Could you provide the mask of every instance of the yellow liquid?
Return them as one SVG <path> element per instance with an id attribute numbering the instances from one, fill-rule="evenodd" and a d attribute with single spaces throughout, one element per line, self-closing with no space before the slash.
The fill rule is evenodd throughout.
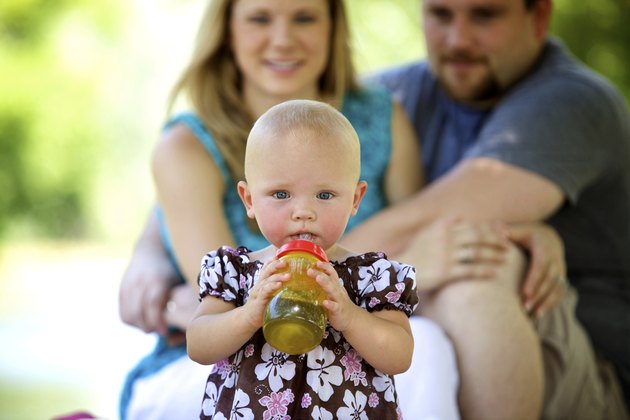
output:
<path id="1" fill-rule="evenodd" d="M 315 348 L 322 340 L 327 320 L 325 311 L 320 303 L 325 299 L 325 294 L 321 288 L 314 280 L 306 274 L 307 270 L 317 262 L 317 258 L 310 253 L 295 251 L 282 257 L 287 263 L 287 267 L 280 272 L 291 272 L 291 279 L 285 283 L 268 304 L 264 314 L 263 333 L 268 343 L 278 350 L 290 354 L 303 354 Z"/>
<path id="2" fill-rule="evenodd" d="M 306 353 L 316 347 L 322 340 L 326 324 L 326 315 L 324 309 L 320 306 L 301 300 L 285 299 L 280 295 L 276 295 L 269 304 L 265 313 L 265 320 L 263 328 L 263 333 L 268 343 L 280 351 L 293 355 Z"/>

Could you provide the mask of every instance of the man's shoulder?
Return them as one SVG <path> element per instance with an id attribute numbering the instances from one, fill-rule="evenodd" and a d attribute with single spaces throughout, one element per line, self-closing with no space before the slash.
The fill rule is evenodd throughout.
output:
<path id="1" fill-rule="evenodd" d="M 562 103 L 570 105 L 576 101 L 582 102 L 581 99 L 595 104 L 612 103 L 618 105 L 619 101 L 623 101 L 621 93 L 614 85 L 602 76 L 571 55 L 568 49 L 559 41 L 551 38 L 546 47 L 545 56 L 536 70 L 528 77 L 519 84 L 509 96 L 528 98 L 535 98 L 557 104 Z"/>

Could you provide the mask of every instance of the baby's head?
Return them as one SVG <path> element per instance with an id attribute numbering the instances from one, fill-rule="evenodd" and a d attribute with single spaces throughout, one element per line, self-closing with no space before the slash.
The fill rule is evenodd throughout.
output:
<path id="1" fill-rule="evenodd" d="M 360 170 L 360 145 L 358 137 L 351 124 L 339 111 L 324 103 L 308 100 L 293 100 L 276 105 L 263 114 L 254 125 L 248 137 L 245 160 L 246 182 L 239 183 L 239 193 L 247 209 L 248 217 L 255 217 L 262 232 L 269 241 L 278 246 L 300 236 L 307 237 L 326 249 L 334 244 L 342 235 L 349 218 L 355 213 L 368 185 L 364 182 L 359 182 Z"/>

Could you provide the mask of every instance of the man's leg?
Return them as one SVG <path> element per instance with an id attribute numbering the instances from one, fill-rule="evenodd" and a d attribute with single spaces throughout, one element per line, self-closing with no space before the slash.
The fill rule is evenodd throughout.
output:
<path id="1" fill-rule="evenodd" d="M 524 258 L 515 247 L 509 251 L 505 273 L 501 273 L 500 280 L 478 281 L 458 281 L 429 296 L 421 296 L 421 313 L 441 325 L 454 344 L 460 373 L 459 403 L 462 419 L 537 419 L 540 415 L 543 396 L 543 373 L 541 352 L 538 338 L 532 324 L 523 309 L 517 293 L 524 270 Z"/>
<path id="2" fill-rule="evenodd" d="M 575 312 L 577 296 L 573 288 L 569 288 L 566 297 L 545 316 L 535 323 L 541 340 L 545 370 L 545 380 L 546 386 L 542 419 L 547 420 L 559 419 L 586 420 L 624 420 L 628 419 L 621 392 L 615 373 L 611 365 L 602 359 L 598 360 L 592 347 L 591 342 L 584 329 L 577 320 Z"/>

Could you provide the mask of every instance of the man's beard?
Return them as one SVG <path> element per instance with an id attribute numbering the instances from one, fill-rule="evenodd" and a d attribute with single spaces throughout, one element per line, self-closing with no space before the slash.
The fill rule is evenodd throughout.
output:
<path id="1" fill-rule="evenodd" d="M 502 90 L 497 79 L 491 75 L 489 75 L 483 79 L 480 83 L 473 87 L 470 92 L 464 95 L 458 94 L 455 90 L 450 88 L 448 83 L 443 76 L 438 75 L 438 82 L 450 97 L 455 100 L 471 104 L 493 102 L 501 96 Z"/>
<path id="2" fill-rule="evenodd" d="M 496 77 L 492 72 L 488 71 L 485 77 L 476 85 L 471 87 L 470 91 L 462 95 L 450 87 L 447 79 L 443 73 L 438 72 L 437 77 L 438 82 L 450 97 L 455 100 L 472 104 L 493 102 L 500 97 L 503 91 Z M 487 67 L 487 61 L 472 57 L 464 53 L 455 53 L 447 57 L 442 57 L 440 65 L 443 67 L 448 60 L 467 60 L 481 62 L 482 60 Z"/>

